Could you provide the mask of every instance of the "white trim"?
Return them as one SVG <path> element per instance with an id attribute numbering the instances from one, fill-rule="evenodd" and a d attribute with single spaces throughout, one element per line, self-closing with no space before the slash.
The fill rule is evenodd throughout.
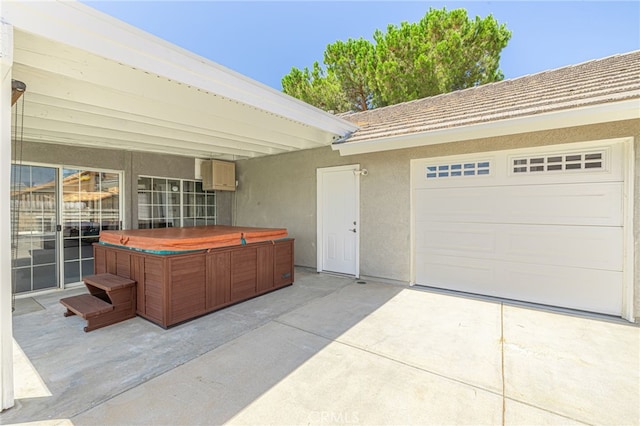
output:
<path id="1" fill-rule="evenodd" d="M 12 276 L 11 261 L 12 257 L 11 238 L 10 186 L 11 166 L 11 119 L 12 115 L 11 98 L 11 84 L 13 60 L 13 27 L 0 19 L 0 93 L 1 97 L 0 106 L 0 286 L 0 411 L 14 406 L 13 342 L 12 321 Z M 0 9 L 4 10 L 5 1 L 0 4 Z"/>
<path id="2" fill-rule="evenodd" d="M 354 124 L 298 100 L 276 90 L 125 23 L 81 3 L 73 1 L 56 1 L 34 2 L 11 1 L 3 3 L 2 17 L 13 24 L 18 29 L 99 55 L 105 58 L 195 87 L 334 134 L 338 138 L 358 128 Z"/>
<path id="3" fill-rule="evenodd" d="M 640 118 L 640 99 L 627 100 L 571 109 L 483 123 L 398 136 L 387 137 L 359 142 L 349 142 L 331 145 L 333 150 L 338 150 L 342 156 L 409 148 L 476 139 L 512 135 L 540 131 Z"/>
<path id="4" fill-rule="evenodd" d="M 354 169 L 355 179 L 355 194 L 356 216 L 356 224 L 353 226 L 356 230 L 355 257 L 355 278 L 358 279 L 360 278 L 360 232 L 361 227 L 360 225 L 361 221 L 360 214 L 360 181 L 362 174 L 356 172 L 360 171 L 360 165 L 356 164 Z"/>
<path id="5" fill-rule="evenodd" d="M 421 159 L 411 159 L 409 172 L 410 176 L 410 183 L 409 187 L 410 195 L 410 270 L 409 285 L 414 286 L 416 282 L 416 274 L 415 255 L 416 249 L 415 245 L 416 241 L 415 234 L 415 211 L 414 188 L 414 175 L 413 171 L 415 166 L 414 164 Z"/>
<path id="6" fill-rule="evenodd" d="M 42 296 L 50 294 L 59 293 L 63 291 L 78 288 L 84 287 L 84 282 L 78 282 L 76 283 L 70 283 L 70 286 L 65 287 L 64 289 L 57 287 L 52 287 L 48 289 L 40 290 L 32 292 L 16 294 L 14 299 L 18 300 L 31 298 L 37 296 Z"/>
<path id="7" fill-rule="evenodd" d="M 323 261 L 323 252 L 324 248 L 323 239 L 323 225 L 322 200 L 323 188 L 322 177 L 323 169 L 319 167 L 316 171 L 316 180 L 317 184 L 316 193 L 316 218 L 317 222 L 316 237 L 316 248 L 317 252 L 316 269 L 318 273 L 323 271 L 324 262 Z"/>
<path id="8" fill-rule="evenodd" d="M 135 187 L 136 199 L 137 197 L 138 214 L 136 220 L 139 228 L 140 224 L 140 200 L 139 198 L 140 194 L 137 188 L 137 184 L 140 178 L 145 178 L 163 180 L 171 181 L 172 180 L 180 182 L 180 188 L 178 193 L 180 194 L 180 202 L 179 206 L 180 210 L 180 219 L 179 226 L 184 228 L 184 207 L 189 204 L 185 202 L 184 194 L 185 194 L 183 183 L 186 181 L 195 183 L 202 182 L 202 177 L 196 179 L 178 178 L 173 178 L 165 176 L 143 175 L 137 175 Z M 218 192 L 214 191 L 212 193 L 215 200 L 215 225 L 218 221 Z M 150 201 L 145 204 L 159 204 Z M 203 190 L 203 194 L 207 194 L 207 191 Z M 194 188 L 194 193 L 196 193 Z"/>
<path id="9" fill-rule="evenodd" d="M 635 268 L 635 244 L 633 231 L 635 198 L 634 186 L 635 168 L 635 160 L 634 137 L 623 139 L 626 161 L 624 165 L 624 204 L 623 208 L 624 216 L 623 220 L 624 240 L 623 287 L 622 312 L 621 317 L 631 322 L 635 322 L 634 298 L 635 292 L 634 282 Z"/>
<path id="10" fill-rule="evenodd" d="M 360 164 L 354 164 L 352 165 L 318 168 L 316 172 L 317 188 L 316 194 L 317 220 L 316 242 L 317 252 L 317 272 L 324 272 L 324 260 L 323 256 L 324 250 L 323 239 L 323 204 L 322 200 L 323 190 L 322 178 L 324 173 L 340 171 L 354 171 L 355 180 L 355 187 L 356 223 L 355 227 L 356 231 L 355 256 L 355 277 L 360 278 L 360 178 L 361 174 L 355 172 L 360 171 Z"/>
<path id="11" fill-rule="evenodd" d="M 46 167 L 54 170 L 56 179 L 54 187 L 55 197 L 55 218 L 56 222 L 55 241 L 57 252 L 55 269 L 57 276 L 57 287 L 54 289 L 62 290 L 66 288 L 65 283 L 65 273 L 64 222 L 64 212 L 65 208 L 64 199 L 64 167 L 60 165 L 45 165 L 36 167 Z M 38 295 L 38 290 L 30 292 L 33 295 Z M 21 166 L 33 166 L 23 162 Z M 33 263 L 30 268 L 33 275 Z M 59 225 L 62 231 L 57 231 Z"/>

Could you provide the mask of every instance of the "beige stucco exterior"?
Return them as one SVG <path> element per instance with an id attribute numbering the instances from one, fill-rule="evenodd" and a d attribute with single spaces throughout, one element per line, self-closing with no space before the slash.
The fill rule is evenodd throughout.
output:
<path id="1" fill-rule="evenodd" d="M 327 147 L 240 161 L 236 162 L 236 175 L 239 185 L 236 192 L 217 192 L 216 197 L 218 223 L 248 226 L 285 227 L 296 240 L 295 265 L 315 268 L 317 256 L 316 215 L 316 169 L 358 163 L 370 173 L 360 181 L 360 275 L 404 282 L 410 281 L 410 159 L 423 158 L 627 137 L 634 137 L 635 157 L 635 197 L 633 221 L 633 234 L 635 265 L 640 264 L 640 196 L 640 119 L 617 122 L 483 139 L 342 157 L 338 152 Z M 137 180 L 139 175 L 189 179 L 195 179 L 195 159 L 187 157 L 106 149 L 97 149 L 41 143 L 25 143 L 22 149 L 23 161 L 47 165 L 60 165 L 123 171 L 124 179 L 125 221 L 129 228 L 137 228 Z M 640 268 L 636 267 L 634 274 L 634 296 L 635 316 L 640 317 Z"/>
<path id="2" fill-rule="evenodd" d="M 100 149 L 43 143 L 30 143 L 26 142 L 21 146 L 22 162 L 44 165 L 103 169 L 123 172 L 124 208 L 124 220 L 127 228 L 137 228 L 138 208 L 137 189 L 137 181 L 139 176 L 153 176 L 180 179 L 195 179 L 195 160 L 189 157 L 181 156 L 106 149 Z M 231 193 L 227 192 L 216 193 L 217 217 L 219 224 L 231 224 Z"/>
<path id="3" fill-rule="evenodd" d="M 235 195 L 234 223 L 238 225 L 286 227 L 296 240 L 295 263 L 301 266 L 316 267 L 316 169 L 349 164 L 359 164 L 370 172 L 360 183 L 360 275 L 408 282 L 410 277 L 410 160 L 412 159 L 589 141 L 633 136 L 635 149 L 635 197 L 633 220 L 633 239 L 635 247 L 635 265 L 639 264 L 640 216 L 640 198 L 637 193 L 640 186 L 640 120 L 627 120 L 618 122 L 467 141 L 391 151 L 342 157 L 330 148 L 323 148 L 241 161 L 237 162 L 238 189 Z M 634 294 L 635 316 L 640 318 L 640 268 L 636 268 L 634 274 Z"/>

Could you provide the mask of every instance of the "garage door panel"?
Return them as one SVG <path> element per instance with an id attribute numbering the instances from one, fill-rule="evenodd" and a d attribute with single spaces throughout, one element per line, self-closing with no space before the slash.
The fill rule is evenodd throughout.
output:
<path id="1" fill-rule="evenodd" d="M 615 284 L 622 279 L 622 273 L 614 271 L 592 270 L 559 266 L 547 266 L 541 269 L 539 265 L 527 264 L 497 260 L 483 261 L 476 259 L 462 259 L 449 256 L 431 256 L 428 262 L 421 263 L 417 269 L 420 273 L 420 283 L 427 286 L 471 293 L 479 293 L 478 288 L 482 289 L 481 293 L 485 295 L 575 309 L 597 312 L 619 316 L 622 308 L 622 297 Z"/>
<path id="2" fill-rule="evenodd" d="M 419 223 L 416 228 L 416 252 L 428 254 L 436 253 L 453 256 L 490 258 L 496 257 L 498 232 L 496 227 L 489 227 L 485 225 L 469 224 L 452 224 L 446 223 L 441 226 L 435 226 L 429 223 Z"/>
<path id="3" fill-rule="evenodd" d="M 620 166 L 625 155 L 624 144 L 616 143 L 611 145 L 591 146 L 563 146 L 534 148 L 459 156 L 419 159 L 411 160 L 412 169 L 411 176 L 414 188 L 444 188 L 498 186 L 541 184 L 604 182 L 622 181 L 624 177 L 623 170 Z M 451 168 L 459 164 L 464 168 L 466 162 L 477 165 L 488 163 L 486 175 L 469 175 L 454 176 L 446 170 L 441 174 L 440 167 Z M 437 171 L 433 173 L 434 166 Z"/>
<path id="4" fill-rule="evenodd" d="M 417 223 L 415 244 L 417 261 L 425 260 L 434 255 L 493 260 L 498 259 L 514 262 L 532 263 L 542 265 L 562 265 L 592 269 L 600 269 L 616 271 L 622 271 L 623 265 L 623 234 L 621 228 L 615 227 L 549 226 L 527 225 L 456 223 L 443 223 L 437 224 Z M 602 247 L 611 247 L 603 251 Z"/>
<path id="5" fill-rule="evenodd" d="M 571 144 L 416 160 L 411 160 L 411 173 L 414 277 L 417 284 L 615 315 L 622 314 L 625 265 L 625 175 L 625 142 L 619 140 Z"/>
<path id="6" fill-rule="evenodd" d="M 622 182 L 602 183 L 561 184 L 553 185 L 527 185 L 515 187 L 509 187 L 501 196 L 497 197 L 504 209 L 504 222 L 513 223 L 561 224 L 609 226 L 622 226 L 622 207 L 621 196 L 623 189 Z"/>
<path id="7" fill-rule="evenodd" d="M 524 300 L 536 303 L 615 315 L 620 315 L 622 308 L 622 294 L 616 284 L 622 280 L 622 273 L 617 271 L 595 270 L 557 266 L 547 266 L 543 269 L 536 265 L 499 262 L 497 266 L 501 270 L 498 282 L 505 283 L 499 291 L 507 298 L 518 300 Z"/>
<path id="8" fill-rule="evenodd" d="M 414 194 L 415 211 L 420 212 L 419 218 L 415 218 L 424 221 L 451 221 L 464 222 L 472 219 L 476 221 L 490 222 L 497 221 L 496 215 L 499 215 L 499 209 L 495 204 L 495 196 L 485 190 L 481 194 L 474 188 L 456 188 L 452 189 L 423 189 L 417 190 Z"/>
<path id="9" fill-rule="evenodd" d="M 418 261 L 416 265 L 416 273 L 418 282 L 422 285 L 476 293 L 479 286 L 483 287 L 483 293 L 486 288 L 489 292 L 496 281 L 495 270 L 495 265 L 482 259 L 464 258 L 458 258 L 450 256 L 431 255 L 424 257 L 424 261 Z M 499 295 L 496 293 L 489 295 Z"/>
<path id="10" fill-rule="evenodd" d="M 444 222 L 522 223 L 560 225 L 564 224 L 579 225 L 622 226 L 622 196 L 623 186 L 621 182 L 608 182 L 604 183 L 508 186 L 503 187 L 428 189 L 419 189 L 414 192 L 415 211 L 421 213 L 415 218 L 421 221 Z"/>
<path id="11" fill-rule="evenodd" d="M 498 169 L 501 164 L 494 155 L 457 160 L 457 158 L 452 160 L 446 157 L 438 159 L 422 160 L 411 160 L 412 170 L 411 177 L 414 184 L 414 188 L 420 188 L 474 186 L 486 186 L 500 184 L 496 177 L 499 173 Z M 439 170 L 445 168 L 448 170 Z"/>
<path id="12" fill-rule="evenodd" d="M 615 271 L 622 271 L 623 265 L 623 233 L 621 228 L 615 227 L 547 226 L 508 226 L 504 232 L 500 231 L 502 236 L 500 247 L 503 259 L 545 265 L 562 265 L 592 269 L 599 269 Z M 604 252 L 601 247 L 611 247 Z"/>

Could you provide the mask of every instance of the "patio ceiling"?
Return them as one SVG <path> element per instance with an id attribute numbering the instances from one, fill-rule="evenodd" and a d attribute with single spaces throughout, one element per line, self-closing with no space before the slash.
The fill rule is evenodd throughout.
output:
<path id="1" fill-rule="evenodd" d="M 201 158 L 242 159 L 330 145 L 334 141 L 356 129 L 355 125 L 326 113 L 94 10 L 82 4 L 61 2 L 33 3 L 7 2 L 11 5 L 3 17 L 14 26 L 13 78 L 26 83 L 26 91 L 18 106 L 20 112 L 24 101 L 24 119 L 23 136 L 25 141 L 175 154 Z"/>

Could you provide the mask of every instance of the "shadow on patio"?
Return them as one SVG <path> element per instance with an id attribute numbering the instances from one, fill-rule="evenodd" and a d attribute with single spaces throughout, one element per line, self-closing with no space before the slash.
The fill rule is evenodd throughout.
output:
<path id="1" fill-rule="evenodd" d="M 36 298 L 43 307 L 14 317 L 14 335 L 52 395 L 18 400 L 16 407 L 2 414 L 2 424 L 67 418 L 74 424 L 221 424 L 517 424 L 560 423 L 637 424 L 640 420 L 639 371 L 640 329 L 632 325 L 432 292 L 403 286 L 369 282 L 363 285 L 348 279 L 298 269 L 294 285 L 166 330 L 139 318 L 88 333 L 81 331 L 85 321 L 76 317 L 64 318 L 59 293 Z"/>

